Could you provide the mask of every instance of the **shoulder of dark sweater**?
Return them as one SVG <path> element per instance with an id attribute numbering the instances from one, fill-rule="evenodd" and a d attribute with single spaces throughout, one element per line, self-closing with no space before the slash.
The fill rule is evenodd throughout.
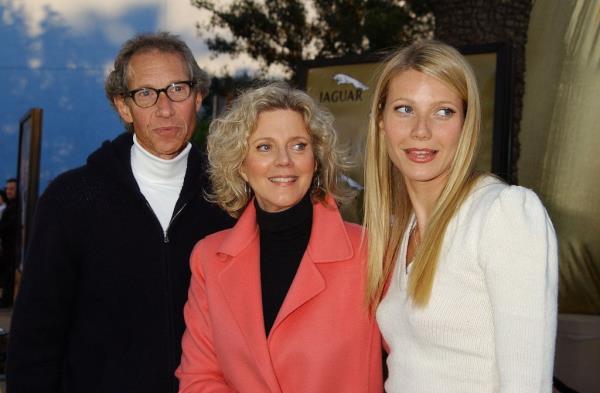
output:
<path id="1" fill-rule="evenodd" d="M 127 170 L 129 155 L 129 150 L 133 142 L 132 134 L 126 132 L 121 134 L 111 141 L 104 141 L 101 146 L 89 155 L 84 165 L 67 171 L 59 175 L 53 180 L 50 183 L 42 195 L 40 199 L 70 204 L 86 199 L 95 195 L 94 184 L 102 181 L 104 187 L 111 185 L 112 181 L 119 177 L 123 176 L 122 172 Z"/>
<path id="2" fill-rule="evenodd" d="M 72 221 L 69 217 L 76 221 L 87 215 L 100 204 L 105 208 L 113 203 L 132 203 L 138 197 L 140 205 L 145 202 L 131 170 L 130 159 L 130 153 L 133 142 L 133 137 L 131 133 L 123 133 L 113 140 L 104 142 L 99 148 L 90 155 L 85 165 L 68 171 L 60 175 L 51 182 L 38 201 L 38 206 L 52 215 L 55 215 L 47 210 L 58 210 L 62 220 Z M 217 206 L 208 202 L 204 198 L 204 193 L 207 183 L 205 172 L 206 164 L 205 156 L 193 143 L 188 158 L 188 165 L 181 194 L 180 206 L 192 202 L 194 214 L 201 214 L 203 220 L 209 221 L 214 230 L 229 228 L 235 221 Z"/>
<path id="3" fill-rule="evenodd" d="M 58 176 L 51 182 L 41 197 L 69 204 L 80 202 L 84 199 L 92 199 L 98 195 L 99 187 L 106 191 L 107 187 L 116 192 L 118 190 L 138 193 L 139 189 L 131 171 L 130 156 L 130 150 L 133 143 L 133 133 L 126 132 L 121 134 L 111 141 L 106 141 L 89 156 L 85 165 L 67 171 Z M 196 145 L 192 144 L 188 158 L 188 164 L 184 184 L 184 191 L 193 194 L 199 193 L 206 185 L 206 177 L 205 173 L 206 159 Z"/>

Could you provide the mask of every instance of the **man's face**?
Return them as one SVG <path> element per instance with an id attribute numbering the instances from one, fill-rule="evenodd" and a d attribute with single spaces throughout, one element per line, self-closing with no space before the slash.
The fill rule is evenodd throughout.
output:
<path id="1" fill-rule="evenodd" d="M 6 185 L 6 194 L 9 201 L 15 200 L 16 198 L 17 186 L 16 182 L 7 182 Z"/>
<path id="2" fill-rule="evenodd" d="M 191 137 L 195 128 L 196 114 L 201 104 L 202 96 L 194 89 L 189 98 L 179 102 L 172 102 L 165 92 L 160 93 L 157 101 L 152 107 L 142 108 L 135 104 L 131 98 L 116 97 L 114 101 L 121 117 L 126 123 L 132 123 L 135 135 L 142 147 L 155 156 L 165 159 L 171 159 L 178 155 L 184 148 Z M 129 63 L 128 74 L 128 90 L 133 90 L 145 87 L 157 89 L 162 89 L 175 82 L 186 81 L 190 79 L 187 67 L 179 54 L 156 51 L 138 53 L 132 57 Z"/>

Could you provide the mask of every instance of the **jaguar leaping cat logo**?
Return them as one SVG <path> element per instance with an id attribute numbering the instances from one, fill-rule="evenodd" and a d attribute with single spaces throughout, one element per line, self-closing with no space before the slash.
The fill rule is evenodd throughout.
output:
<path id="1" fill-rule="evenodd" d="M 358 80 L 348 75 L 342 73 L 338 73 L 333 76 L 333 78 L 339 86 L 340 85 L 346 84 L 350 84 L 356 88 L 357 89 L 363 90 L 363 91 L 368 89 L 368 86 L 367 86 Z"/>

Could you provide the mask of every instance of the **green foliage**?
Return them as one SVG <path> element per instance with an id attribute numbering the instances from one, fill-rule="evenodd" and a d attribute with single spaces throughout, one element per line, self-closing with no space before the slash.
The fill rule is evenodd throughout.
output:
<path id="1" fill-rule="evenodd" d="M 211 85 L 207 96 L 203 98 L 201 109 L 197 116 L 195 130 L 192 139 L 200 146 L 204 147 L 208 133 L 210 123 L 213 118 L 215 110 L 222 110 L 224 105 L 226 105 L 241 91 L 253 87 L 267 81 L 254 78 L 246 74 L 243 74 L 235 76 L 213 77 L 211 81 Z"/>
<path id="2" fill-rule="evenodd" d="M 192 140 L 199 146 L 204 150 L 206 143 L 206 138 L 207 138 L 210 121 L 210 118 L 202 117 L 198 115 L 196 119 L 196 126 L 193 134 L 192 135 Z"/>
<path id="3" fill-rule="evenodd" d="M 193 5 L 211 12 L 209 23 L 196 25 L 200 34 L 205 40 L 210 50 L 218 54 L 237 55 L 244 52 L 260 62 L 263 72 L 272 64 L 282 65 L 295 74 L 301 61 L 314 58 L 364 54 L 401 45 L 420 37 L 431 36 L 433 29 L 433 16 L 426 0 L 316 0 L 312 1 L 284 0 L 234 0 L 227 6 L 217 6 L 218 1 L 202 0 L 192 0 Z M 232 35 L 224 35 L 216 30 L 228 30 Z M 313 11 L 309 19 L 309 9 Z"/>
<path id="4" fill-rule="evenodd" d="M 213 94 L 220 96 L 236 95 L 240 91 L 253 87 L 257 84 L 266 82 L 262 80 L 258 80 L 247 74 L 240 74 L 242 75 L 220 77 L 220 78 L 213 77 L 211 83 L 209 98 Z"/>

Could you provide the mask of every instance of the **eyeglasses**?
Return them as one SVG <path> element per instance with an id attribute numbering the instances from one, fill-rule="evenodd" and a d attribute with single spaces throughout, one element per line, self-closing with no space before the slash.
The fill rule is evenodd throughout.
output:
<path id="1" fill-rule="evenodd" d="M 122 96 L 127 97 L 132 99 L 136 105 L 142 108 L 147 108 L 155 105 L 161 92 L 164 92 L 169 99 L 174 102 L 180 102 L 186 100 L 191 95 L 192 87 L 196 84 L 192 81 L 178 81 L 170 84 L 164 88 L 160 89 L 156 89 L 149 87 L 145 87 L 129 91 Z"/>

